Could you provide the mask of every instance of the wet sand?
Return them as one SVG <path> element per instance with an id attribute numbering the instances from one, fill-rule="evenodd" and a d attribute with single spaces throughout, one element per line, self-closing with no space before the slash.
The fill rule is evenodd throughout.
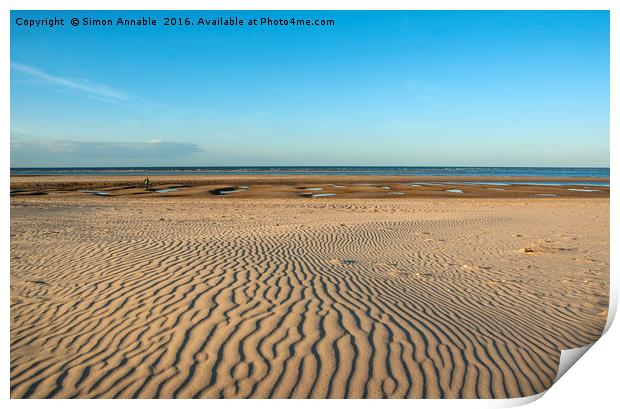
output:
<path id="1" fill-rule="evenodd" d="M 309 196 L 313 194 L 329 195 L 338 198 L 380 198 L 461 197 L 479 198 L 494 197 L 536 197 L 540 195 L 552 195 L 560 197 L 609 197 L 609 186 L 589 186 L 593 182 L 609 183 L 609 179 L 593 178 L 566 178 L 562 179 L 526 177 L 439 177 L 423 176 L 417 177 L 383 176 L 301 175 L 202 175 L 150 176 L 150 191 L 145 191 L 143 183 L 144 176 L 109 176 L 99 175 L 91 176 L 63 175 L 59 176 L 11 176 L 11 195 L 74 195 L 95 194 L 126 197 L 138 195 L 184 197 L 234 196 L 240 198 L 292 198 Z M 561 186 L 543 185 L 550 182 L 567 184 Z"/>
<path id="2" fill-rule="evenodd" d="M 587 345 L 599 337 L 606 321 L 609 285 L 609 188 L 596 187 L 600 192 L 567 191 L 579 187 L 434 185 L 408 188 L 398 185 L 409 181 L 327 178 L 260 183 L 255 179 L 174 180 L 151 177 L 154 189 L 186 184 L 181 190 L 158 193 L 130 185 L 143 180 L 68 179 L 12 178 L 11 210 L 11 397 L 26 397 L 221 397 L 300 398 L 309 397 L 430 398 L 519 397 L 538 393 L 550 387 L 558 367 L 560 350 Z M 211 190 L 248 185 L 245 191 L 217 195 Z M 335 192 L 336 196 L 313 198 L 302 195 Z M 109 191 L 102 197 L 78 190 Z M 463 194 L 438 192 L 447 189 L 463 189 Z M 557 193 L 563 197 L 533 196 Z"/>

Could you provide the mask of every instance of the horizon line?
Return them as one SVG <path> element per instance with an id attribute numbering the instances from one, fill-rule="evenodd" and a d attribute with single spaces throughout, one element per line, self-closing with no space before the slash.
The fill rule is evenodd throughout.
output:
<path id="1" fill-rule="evenodd" d="M 153 169 L 188 168 L 557 168 L 578 169 L 582 168 L 597 169 L 610 169 L 610 165 L 604 166 L 552 166 L 536 165 L 532 166 L 522 165 L 513 166 L 509 165 L 173 165 L 153 166 L 149 165 L 145 166 L 117 166 L 113 165 L 81 166 L 51 166 L 37 165 L 35 166 L 11 166 L 10 170 L 17 169 L 130 169 L 153 168 Z"/>

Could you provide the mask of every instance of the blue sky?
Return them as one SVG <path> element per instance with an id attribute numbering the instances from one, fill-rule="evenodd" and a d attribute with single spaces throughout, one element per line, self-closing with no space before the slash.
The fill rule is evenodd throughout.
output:
<path id="1" fill-rule="evenodd" d="M 11 12 L 11 166 L 149 166 L 334 165 L 609 166 L 609 15 L 607 11 L 497 12 L 366 12 L 344 11 L 306 12 Z M 163 17 L 179 15 L 192 18 L 237 16 L 246 19 L 263 17 L 334 18 L 334 27 L 163 27 Z M 135 18 L 145 15 L 157 19 L 158 27 L 73 27 L 67 23 L 72 17 Z M 15 25 L 17 17 L 40 18 L 65 17 L 66 27 L 26 28 Z"/>

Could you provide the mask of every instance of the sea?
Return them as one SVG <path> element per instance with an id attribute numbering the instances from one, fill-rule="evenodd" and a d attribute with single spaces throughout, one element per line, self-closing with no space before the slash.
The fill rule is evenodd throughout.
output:
<path id="1" fill-rule="evenodd" d="M 255 166 L 193 166 L 191 167 L 63 167 L 11 168 L 11 175 L 160 175 L 215 175 L 238 174 L 277 175 L 341 175 L 418 176 L 439 176 L 462 177 L 486 176 L 495 177 L 520 177 L 565 178 L 581 177 L 596 178 L 610 178 L 610 169 L 602 167 L 456 167 L 390 166 Z"/>

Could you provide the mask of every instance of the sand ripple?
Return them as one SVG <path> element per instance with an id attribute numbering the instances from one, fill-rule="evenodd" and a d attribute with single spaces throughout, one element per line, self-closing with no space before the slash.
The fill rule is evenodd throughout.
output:
<path id="1" fill-rule="evenodd" d="M 91 205 L 86 202 L 14 207 L 11 222 L 11 397 L 215 397 L 299 398 L 520 397 L 548 389 L 555 375 L 561 349 L 584 345 L 599 337 L 605 321 L 608 284 L 608 232 L 605 227 L 609 201 L 589 201 L 589 207 L 572 206 L 568 201 L 532 205 L 538 208 L 517 212 L 524 207 L 494 203 L 481 212 L 479 205 L 460 203 L 457 212 L 450 203 L 384 204 L 339 201 L 335 204 L 310 200 L 298 202 L 280 201 L 201 204 L 184 201 L 123 202 Z M 521 249 L 544 247 L 557 251 L 526 253 Z M 566 217 L 581 218 L 566 228 Z"/>

